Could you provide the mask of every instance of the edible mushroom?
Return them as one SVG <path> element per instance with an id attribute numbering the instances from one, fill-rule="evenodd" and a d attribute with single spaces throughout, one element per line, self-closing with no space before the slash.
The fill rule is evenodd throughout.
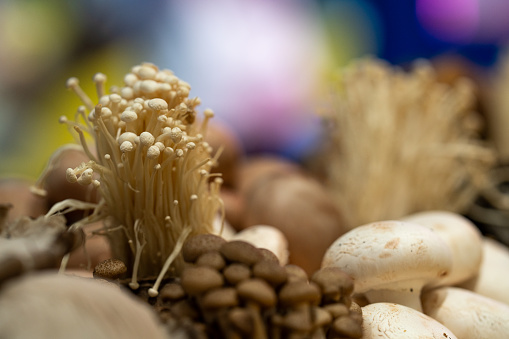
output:
<path id="1" fill-rule="evenodd" d="M 369 302 L 393 302 L 411 307 L 421 312 L 420 294 L 423 287 L 448 274 L 452 266 L 451 252 L 446 243 L 434 232 L 428 228 L 417 224 L 399 221 L 381 221 L 354 228 L 336 240 L 326 252 L 322 262 L 322 268 L 329 267 L 338 267 L 353 278 L 355 283 L 354 293 L 364 293 Z"/>
<path id="2" fill-rule="evenodd" d="M 458 286 L 468 289 L 485 296 L 505 303 L 509 305 L 509 282 L 507 276 L 507 270 L 509 266 L 509 248 L 496 240 L 488 237 L 483 237 L 483 257 L 480 269 L 476 276 Z"/>
<path id="3" fill-rule="evenodd" d="M 375 303 L 362 307 L 363 321 L 362 325 L 363 329 L 363 339 L 379 338 L 379 337 L 395 339 L 422 338 L 449 339 L 455 339 L 457 338 L 450 329 L 428 316 L 411 308 L 402 305 L 391 303 Z"/>
<path id="4" fill-rule="evenodd" d="M 445 286 L 424 292 L 422 297 L 423 303 L 423 309 L 426 314 L 440 322 L 452 331 L 459 337 L 463 339 L 486 338 L 506 338 L 509 333 L 509 305 L 480 295 L 462 288 Z"/>
<path id="5" fill-rule="evenodd" d="M 438 280 L 436 285 L 455 285 L 464 281 L 475 275 L 479 270 L 482 259 L 482 235 L 478 228 L 467 218 L 459 214 L 446 211 L 426 211 L 407 216 L 402 219 L 404 221 L 416 223 L 430 228 L 446 242 L 451 250 L 452 254 L 452 267 L 449 274 Z"/>

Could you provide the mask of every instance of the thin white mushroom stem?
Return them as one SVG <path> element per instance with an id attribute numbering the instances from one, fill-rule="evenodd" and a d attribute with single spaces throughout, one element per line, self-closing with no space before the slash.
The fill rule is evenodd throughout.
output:
<path id="1" fill-rule="evenodd" d="M 186 227 L 182 232 L 175 246 L 173 251 L 167 259 L 164 264 L 162 269 L 155 282 L 152 288 L 151 287 L 148 291 L 149 296 L 154 297 L 158 296 L 158 290 L 161 283 L 166 273 L 177 256 L 180 252 L 185 241 L 193 229 L 190 227 Z"/>
<path id="2" fill-rule="evenodd" d="M 129 287 L 134 290 L 138 289 L 139 288 L 139 284 L 137 280 L 138 274 L 138 270 L 141 254 L 144 248 L 147 243 L 145 240 L 141 243 L 139 234 L 141 233 L 140 226 L 140 219 L 135 220 L 134 231 L 136 245 L 135 254 L 135 258 L 133 266 L 133 269 L 131 281 L 129 284 Z"/>

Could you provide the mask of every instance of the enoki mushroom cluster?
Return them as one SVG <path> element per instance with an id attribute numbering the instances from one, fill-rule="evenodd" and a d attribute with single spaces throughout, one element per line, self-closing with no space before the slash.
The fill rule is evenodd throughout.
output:
<path id="1" fill-rule="evenodd" d="M 99 101 L 97 105 L 82 91 L 76 78 L 69 79 L 67 85 L 80 97 L 85 105 L 78 108 L 74 121 L 62 117 L 61 122 L 67 124 L 77 137 L 91 161 L 67 170 L 67 180 L 83 185 L 93 185 L 99 188 L 102 198 L 91 215 L 81 223 L 104 219 L 104 232 L 110 239 L 113 256 L 125 262 L 131 277 L 130 287 L 138 288 L 138 279 L 157 279 L 151 293 L 155 295 L 161 281 L 173 268 L 178 274 L 183 262 L 180 255 L 180 248 L 187 236 L 211 232 L 213 222 L 222 208 L 219 192 L 222 179 L 209 173 L 216 159 L 211 155 L 212 149 L 204 140 L 207 124 L 214 112 L 205 109 L 203 119 L 198 118 L 196 108 L 200 103 L 199 98 L 189 98 L 190 86 L 168 70 L 160 70 L 152 64 L 145 63 L 134 67 L 124 78 L 125 86 L 111 88 L 109 94 L 105 93 L 106 76 L 100 73 L 94 76 Z M 95 150 L 89 148 L 86 137 L 88 133 L 95 143 Z M 58 207 L 69 207 L 76 202 L 71 201 Z"/>
<path id="2" fill-rule="evenodd" d="M 153 303 L 164 321 L 175 330 L 175 325 L 186 329 L 193 337 L 202 338 L 359 338 L 362 334 L 362 311 L 351 299 L 353 288 L 353 281 L 347 274 L 336 268 L 319 269 L 309 280 L 303 269 L 294 265 L 281 266 L 276 256 L 271 252 L 242 241 L 227 241 L 220 237 L 210 234 L 194 236 L 184 243 L 183 254 L 187 264 L 180 277 L 164 285 L 157 298 L 149 298 L 143 284 L 138 293 L 145 296 L 149 302 Z"/>

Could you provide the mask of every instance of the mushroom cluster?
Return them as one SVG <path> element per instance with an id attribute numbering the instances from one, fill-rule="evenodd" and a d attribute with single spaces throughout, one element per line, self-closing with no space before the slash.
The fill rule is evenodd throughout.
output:
<path id="1" fill-rule="evenodd" d="M 74 168 L 67 169 L 66 176 L 69 182 L 98 188 L 101 198 L 97 204 L 87 204 L 74 200 L 63 200 L 52 207 L 54 212 L 93 208 L 91 215 L 73 225 L 74 229 L 98 220 L 105 220 L 101 233 L 109 237 L 113 256 L 126 263 L 131 278 L 130 288 L 137 289 L 139 279 L 156 279 L 151 294 L 156 294 L 161 280 L 181 270 L 183 263 L 179 250 L 187 236 L 212 232 L 214 218 L 223 210 L 219 192 L 222 181 L 218 174 L 211 174 L 211 168 L 216 160 L 209 145 L 204 139 L 209 120 L 215 114 L 208 109 L 203 112 L 204 118 L 199 120 L 196 108 L 200 103 L 200 98 L 189 98 L 190 86 L 168 70 L 159 70 L 154 64 L 144 63 L 134 67 L 124 78 L 124 87 L 111 87 L 109 95 L 105 91 L 106 76 L 99 73 L 94 76 L 99 101 L 96 106 L 81 88 L 76 78 L 69 79 L 66 85 L 80 97 L 84 104 L 78 108 L 73 121 L 63 116 L 60 121 L 68 126 L 80 143 L 89 160 Z M 43 194 L 44 172 L 41 180 L 33 191 Z M 90 135 L 95 143 L 95 150 L 89 147 L 85 134 Z M 55 159 L 64 151 L 65 147 L 55 153 Z"/>
<path id="2" fill-rule="evenodd" d="M 141 284 L 138 295 L 154 305 L 164 322 L 173 327 L 177 324 L 185 328 L 196 337 L 252 338 L 360 338 L 362 334 L 362 312 L 360 307 L 352 301 L 353 281 L 347 274 L 338 269 L 325 269 L 317 271 L 310 279 L 303 269 L 295 265 L 281 265 L 273 253 L 240 240 L 227 241 L 219 236 L 207 234 L 190 237 L 184 244 L 182 252 L 186 265 L 179 278 L 169 280 L 162 287 L 158 296 L 153 299 L 148 292 L 149 285 Z"/>

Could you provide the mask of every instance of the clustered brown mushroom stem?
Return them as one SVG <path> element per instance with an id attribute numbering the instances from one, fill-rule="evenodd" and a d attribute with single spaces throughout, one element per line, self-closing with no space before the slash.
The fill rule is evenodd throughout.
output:
<path id="1" fill-rule="evenodd" d="M 219 212 L 225 218 L 219 192 L 222 179 L 209 171 L 217 158 L 211 155 L 212 149 L 204 139 L 209 119 L 213 118 L 213 111 L 206 109 L 202 120 L 197 118 L 196 106 L 200 104 L 199 98 L 189 98 L 190 85 L 179 79 L 170 70 L 160 70 L 152 64 L 145 63 L 134 67 L 125 77 L 123 87 L 112 87 L 109 95 L 105 93 L 106 76 L 98 74 L 94 77 L 99 101 L 96 106 L 82 90 L 76 77 L 69 79 L 67 84 L 80 98 L 85 106 L 78 108 L 73 121 L 63 117 L 59 120 L 67 125 L 90 159 L 76 168 L 69 168 L 66 173 L 67 181 L 98 187 L 101 194 L 101 200 L 87 219 L 77 223 L 74 227 L 80 227 L 83 223 L 104 220 L 103 232 L 110 240 L 113 256 L 125 262 L 132 279 L 129 285 L 137 289 L 139 279 L 157 279 L 151 293 L 155 294 L 163 278 L 179 272 L 184 264 L 179 251 L 187 236 L 212 232 L 212 225 Z M 91 150 L 87 143 L 86 134 L 90 135 L 95 143 L 95 149 Z M 61 206 L 71 206 L 75 202 L 62 202 Z"/>

